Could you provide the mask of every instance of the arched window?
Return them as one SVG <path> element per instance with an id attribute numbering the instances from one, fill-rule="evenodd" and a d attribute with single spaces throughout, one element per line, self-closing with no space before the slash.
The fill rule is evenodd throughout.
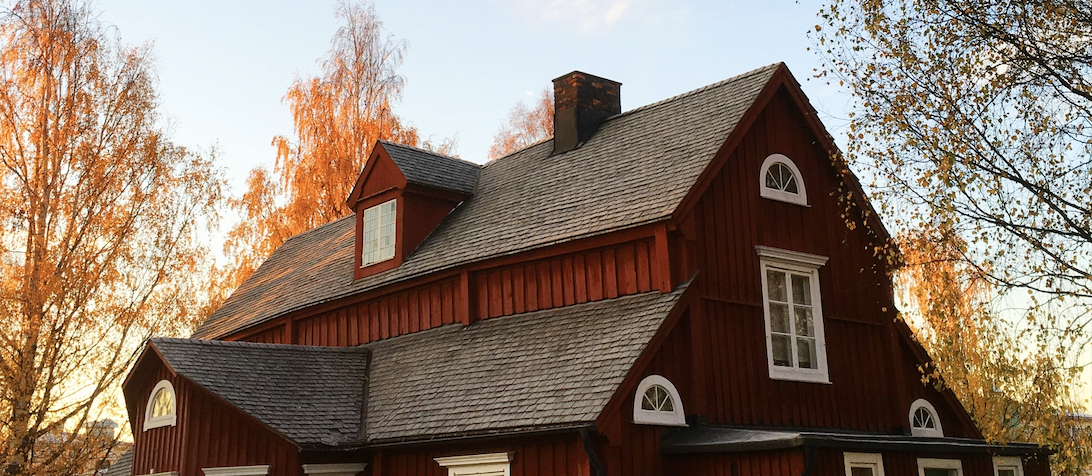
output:
<path id="1" fill-rule="evenodd" d="M 929 402 L 923 399 L 918 399 L 910 406 L 909 418 L 912 436 L 935 437 L 944 437 L 942 426 L 935 409 Z"/>
<path id="2" fill-rule="evenodd" d="M 145 414 L 144 427 L 144 431 L 154 428 L 166 426 L 176 426 L 176 396 L 172 384 L 166 380 L 161 380 L 153 389 L 150 395 Z"/>
<path id="3" fill-rule="evenodd" d="M 807 206 L 807 201 L 806 188 L 798 168 L 787 156 L 780 154 L 772 154 L 766 158 L 760 169 L 760 193 L 761 197 Z"/>
<path id="4" fill-rule="evenodd" d="M 651 375 L 642 380 L 638 386 L 634 401 L 634 423 L 669 426 L 686 426 L 683 405 L 676 389 L 672 383 L 662 376 L 656 375 Z"/>

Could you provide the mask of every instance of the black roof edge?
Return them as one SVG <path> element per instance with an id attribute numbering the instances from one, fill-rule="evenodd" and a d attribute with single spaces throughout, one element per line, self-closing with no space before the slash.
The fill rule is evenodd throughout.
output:
<path id="1" fill-rule="evenodd" d="M 564 433 L 578 434 L 581 429 L 588 428 L 595 428 L 594 422 L 578 422 L 574 423 L 565 423 L 546 426 L 509 428 L 497 430 L 489 430 L 438 435 L 426 435 L 418 437 L 383 440 L 347 442 L 336 446 L 317 444 L 297 445 L 300 451 L 315 452 L 333 452 L 366 451 L 377 449 L 383 449 L 407 447 L 456 441 L 461 442 L 474 442 L 483 440 L 514 437 L 524 437 L 543 436 Z"/>
<path id="2" fill-rule="evenodd" d="M 907 435 L 785 429 L 773 427 L 765 428 L 695 425 L 665 436 L 661 443 L 661 454 L 679 454 L 744 452 L 806 447 L 850 449 L 866 451 L 920 451 L 962 453 L 982 453 L 1005 456 L 1053 455 L 1053 449 L 1032 443 L 1010 443 L 1002 444 L 967 438 L 941 437 L 918 437 Z M 722 438 L 732 434 L 748 436 L 734 440 Z"/>

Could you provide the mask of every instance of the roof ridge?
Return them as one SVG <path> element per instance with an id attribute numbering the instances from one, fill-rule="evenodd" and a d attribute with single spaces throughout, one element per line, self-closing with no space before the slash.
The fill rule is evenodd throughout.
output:
<path id="1" fill-rule="evenodd" d="M 345 352 L 347 351 L 358 352 L 367 350 L 362 346 L 322 346 L 295 344 L 262 343 L 245 341 L 228 341 L 213 339 L 179 338 L 173 337 L 156 337 L 149 340 L 153 343 L 161 342 L 180 343 L 202 345 L 228 347 L 241 347 L 309 351 L 313 350 L 335 352 Z"/>
<path id="2" fill-rule="evenodd" d="M 667 98 L 631 109 L 605 119 L 605 121 L 653 108 L 683 98 L 728 85 L 735 82 L 781 66 L 785 62 L 776 62 L 757 68 L 751 70 L 723 80 L 710 84 Z"/>
<path id="3" fill-rule="evenodd" d="M 784 62 L 777 62 L 753 69 L 726 79 L 657 101 L 637 107 L 603 119 L 603 123 L 614 119 L 656 107 L 689 96 L 727 85 L 730 83 L 743 79 L 780 66 Z M 503 159 L 536 146 L 553 139 L 553 135 L 539 141 L 482 164 L 483 168 Z"/>
<path id="4" fill-rule="evenodd" d="M 425 149 L 418 147 L 400 143 L 387 140 L 379 140 L 379 142 L 385 145 L 392 145 L 394 146 L 412 150 L 419 152 L 460 162 L 480 168 L 483 167 L 483 164 L 479 164 L 471 161 Z"/>

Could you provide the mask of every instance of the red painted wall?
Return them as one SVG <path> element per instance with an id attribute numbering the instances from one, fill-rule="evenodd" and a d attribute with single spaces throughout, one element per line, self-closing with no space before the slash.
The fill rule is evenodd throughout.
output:
<path id="1" fill-rule="evenodd" d="M 371 476 L 446 476 L 448 471 L 435 462 L 436 457 L 480 454 L 498 452 L 512 452 L 511 476 L 591 476 L 590 463 L 579 439 L 575 434 L 561 434 L 550 437 L 530 438 L 499 443 L 486 443 L 433 446 L 407 450 L 382 450 L 373 454 L 373 463 L 369 466 Z"/>
<path id="2" fill-rule="evenodd" d="M 204 476 L 202 468 L 270 464 L 270 476 L 300 476 L 302 472 L 297 460 L 298 452 L 294 446 L 241 412 L 225 404 L 184 378 L 174 375 L 154 355 L 148 354 L 134 374 L 144 376 L 143 380 L 131 382 L 125 389 L 126 400 L 134 435 L 133 475 L 178 471 L 180 476 Z M 145 412 L 152 388 L 163 378 L 171 381 L 176 393 L 177 426 L 154 428 L 142 432 Z"/>
<path id="3" fill-rule="evenodd" d="M 333 346 L 353 346 L 462 321 L 459 310 L 465 307 L 471 320 L 491 318 L 652 291 L 658 277 L 655 265 L 655 246 L 651 237 L 638 235 L 637 239 L 553 256 L 497 264 L 467 273 L 467 288 L 463 290 L 458 275 L 413 286 L 369 299 L 337 305 L 305 317 L 289 316 L 264 325 L 257 329 L 243 331 L 225 339 L 257 342 Z M 292 336 L 290 343 L 285 336 Z"/>

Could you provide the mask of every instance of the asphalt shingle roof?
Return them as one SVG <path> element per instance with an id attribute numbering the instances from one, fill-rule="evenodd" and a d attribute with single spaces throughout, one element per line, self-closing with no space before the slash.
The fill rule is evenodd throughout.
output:
<path id="1" fill-rule="evenodd" d="M 190 339 L 155 338 L 150 342 L 164 357 L 172 369 L 282 434 L 299 445 L 337 446 L 360 438 L 361 421 L 359 410 L 362 406 L 369 356 L 366 348 L 343 348 L 196 340 Z"/>
<path id="2" fill-rule="evenodd" d="M 644 106 L 607 119 L 589 141 L 574 150 L 553 156 L 551 139 L 489 163 L 480 169 L 474 194 L 455 209 L 398 268 L 354 281 L 353 277 L 354 222 L 352 215 L 293 237 L 274 252 L 193 335 L 197 338 L 218 338 L 290 312 L 437 271 L 485 259 L 659 221 L 671 215 L 781 64 L 774 64 L 659 102 Z"/>
<path id="3" fill-rule="evenodd" d="M 480 165 L 414 147 L 387 141 L 381 141 L 384 148 L 409 182 L 471 194 L 473 193 L 477 182 Z"/>
<path id="4" fill-rule="evenodd" d="M 300 444 L 346 447 L 368 443 L 411 440 L 593 423 L 686 289 L 685 283 L 670 294 L 648 293 L 475 322 L 471 326 L 450 325 L 350 348 L 342 348 L 154 338 L 151 343 L 176 371 Z M 365 379 L 367 383 L 366 436 L 359 435 Z"/>

